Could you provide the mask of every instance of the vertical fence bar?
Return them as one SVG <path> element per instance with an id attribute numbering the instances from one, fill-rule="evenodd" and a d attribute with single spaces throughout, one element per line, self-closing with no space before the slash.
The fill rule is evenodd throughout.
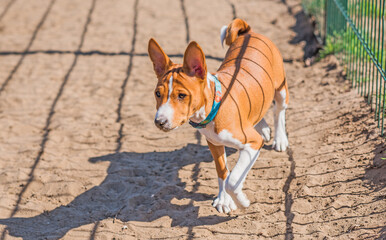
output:
<path id="1" fill-rule="evenodd" d="M 376 102 L 375 115 L 375 119 L 378 123 L 378 128 L 379 126 L 379 116 L 378 112 L 380 111 L 379 106 L 380 102 L 379 95 L 379 91 L 381 84 L 381 77 L 379 73 L 379 71 L 377 71 L 376 78 Z M 381 33 L 380 35 L 381 29 L 381 22 L 379 18 L 378 19 L 378 33 L 377 50 L 377 59 L 381 58 L 380 57 L 380 39 Z"/>
<path id="2" fill-rule="evenodd" d="M 372 30 L 374 29 L 374 33 L 372 41 L 372 49 L 375 49 L 376 39 L 377 33 L 376 29 L 377 25 L 376 15 L 378 3 L 378 0 L 375 0 L 375 4 L 374 8 L 373 17 L 374 24 Z M 376 68 L 374 64 L 373 65 L 372 81 L 371 86 L 372 84 L 371 96 L 371 100 L 370 107 L 371 105 L 371 110 L 373 110 L 373 103 L 374 95 L 373 97 L 374 91 L 374 87 L 375 81 L 376 83 L 375 76 Z M 375 106 L 374 109 L 375 111 Z"/>
<path id="3" fill-rule="evenodd" d="M 382 110 L 378 112 L 381 112 L 381 119 L 382 117 L 381 126 L 381 135 L 383 135 L 384 126 L 384 122 L 385 112 L 384 113 L 385 105 L 385 90 L 386 80 L 382 75 L 381 79 L 380 90 L 380 98 L 382 105 Z M 380 64 L 383 71 L 384 69 L 384 62 L 383 64 L 384 56 L 384 15 L 385 1 L 383 0 L 380 16 L 380 20 L 382 24 L 382 32 L 381 51 L 381 59 Z M 382 91 L 382 87 L 383 89 L 383 94 Z M 383 87 L 382 85 L 383 82 Z"/>
<path id="4" fill-rule="evenodd" d="M 359 47 L 358 49 L 359 44 L 359 40 L 356 36 L 356 44 L 355 42 L 356 51 L 354 63 L 355 63 L 355 74 L 353 79 L 354 83 L 354 87 L 358 86 L 357 85 L 358 66 L 358 61 Z M 358 5 L 359 4 L 355 3 L 355 14 L 356 22 L 355 26 L 358 27 L 360 22 L 360 18 L 358 14 L 359 10 L 358 9 Z"/>
<path id="5" fill-rule="evenodd" d="M 368 97 L 367 90 L 368 80 L 369 82 L 368 73 L 368 68 L 369 62 L 368 60 L 369 56 L 369 55 L 366 51 L 365 64 L 365 71 L 364 78 L 365 80 L 363 90 L 363 95 L 366 97 Z M 366 35 L 365 41 L 368 45 L 369 41 L 369 23 L 370 11 L 369 13 L 370 5 L 370 1 L 368 0 L 366 6 L 366 17 L 365 15 L 366 23 L 366 31 L 365 33 Z"/>
<path id="6" fill-rule="evenodd" d="M 375 30 L 377 34 L 376 35 L 375 43 L 374 45 L 375 53 L 378 59 L 379 59 L 379 55 L 378 57 L 379 52 L 378 48 L 379 44 L 380 32 L 379 34 L 380 22 L 376 13 L 376 30 Z M 376 75 L 374 79 L 375 83 L 375 104 L 374 119 L 377 120 L 378 103 L 378 79 L 379 71 L 376 71 Z M 377 11 L 378 13 L 378 4 L 379 0 L 376 0 Z M 377 30 L 378 28 L 378 32 Z"/>
<path id="7" fill-rule="evenodd" d="M 344 49 L 346 49 L 343 54 L 345 55 L 346 59 L 345 64 L 344 62 L 345 69 L 348 69 L 349 57 L 350 57 L 349 53 L 350 49 L 349 42 L 349 31 L 350 31 L 349 27 L 347 23 L 347 21 L 345 21 L 345 19 L 344 15 L 341 15 L 343 24 L 344 26 L 344 30 L 343 34 L 344 36 L 343 41 L 345 42 L 346 48 Z M 346 12 L 349 12 L 349 0 L 344 0 L 344 7 Z"/>
<path id="8" fill-rule="evenodd" d="M 369 61 L 369 73 L 368 77 L 369 79 L 368 86 L 367 101 L 370 105 L 371 111 L 372 109 L 372 88 L 373 78 L 371 78 L 374 72 L 374 65 L 371 64 L 371 61 Z M 373 37 L 374 30 L 373 32 L 374 26 L 374 0 L 372 0 L 371 3 L 371 8 L 370 13 L 371 23 L 369 28 L 370 30 L 370 41 L 369 39 L 370 48 L 373 49 L 373 43 L 374 35 Z"/>
<path id="9" fill-rule="evenodd" d="M 349 35 L 350 29 L 346 21 L 344 21 L 345 27 L 344 37 L 345 47 L 345 51 L 344 55 L 346 56 L 344 65 L 346 72 L 346 77 L 348 74 L 349 70 L 348 68 L 350 56 L 350 48 L 349 39 L 350 41 Z M 349 0 L 345 0 L 346 11 L 349 11 Z M 344 15 L 342 18 L 344 19 Z"/>
<path id="10" fill-rule="evenodd" d="M 355 42 L 355 38 L 351 36 L 351 34 L 354 35 L 352 28 L 350 28 L 350 33 L 351 31 L 350 38 L 350 47 L 351 51 L 350 56 L 350 64 L 349 62 L 350 75 L 348 75 L 350 80 L 351 80 L 351 84 L 353 84 L 352 80 L 353 78 L 353 64 L 354 60 Z M 355 4 L 353 1 L 355 0 L 349 0 L 351 1 L 350 8 L 350 14 L 352 20 L 354 17 L 354 12 Z"/>
<path id="11" fill-rule="evenodd" d="M 359 44 L 360 48 L 360 50 L 359 54 L 357 58 L 357 70 L 358 68 L 357 75 L 357 79 L 356 83 L 359 85 L 356 85 L 358 93 L 360 93 L 360 88 L 362 79 L 361 76 L 361 65 L 363 57 L 362 58 L 363 52 L 363 45 L 361 44 Z M 361 0 L 360 2 L 361 2 L 360 10 L 358 14 L 360 19 L 359 26 L 358 25 L 360 35 L 362 36 L 363 34 L 363 9 L 365 0 Z"/>
<path id="12" fill-rule="evenodd" d="M 353 58 L 353 67 L 354 73 L 352 77 L 352 86 L 355 87 L 356 85 L 356 79 L 357 69 L 356 65 L 357 61 L 357 57 L 359 50 L 358 48 L 359 40 L 356 36 L 354 39 L 354 48 L 355 52 Z M 354 5 L 354 16 L 353 16 L 355 19 L 355 27 L 357 27 L 359 23 L 358 10 L 358 4 L 355 2 L 356 0 L 353 1 Z"/>
<path id="13" fill-rule="evenodd" d="M 361 80 L 360 91 L 360 95 L 363 96 L 363 90 L 366 79 L 365 78 L 365 69 L 366 57 L 367 53 L 363 47 L 361 59 Z M 367 4 L 368 6 L 367 1 L 369 0 L 364 0 L 366 1 L 362 1 L 363 5 L 362 12 L 363 23 L 362 28 L 362 37 L 365 43 L 366 43 L 366 33 L 367 31 L 366 27 L 366 23 L 367 15 L 366 17 Z"/>

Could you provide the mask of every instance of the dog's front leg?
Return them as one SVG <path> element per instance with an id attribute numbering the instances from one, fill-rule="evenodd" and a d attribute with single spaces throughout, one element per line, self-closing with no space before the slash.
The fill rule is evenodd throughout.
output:
<path id="1" fill-rule="evenodd" d="M 236 164 L 229 175 L 226 181 L 226 190 L 232 197 L 234 201 L 237 205 L 245 208 L 249 206 L 250 202 L 244 193 L 242 192 L 243 184 L 245 180 L 248 173 L 254 164 L 260 153 L 260 150 L 263 144 L 263 138 L 257 133 L 255 129 L 251 129 L 245 132 L 248 142 L 240 149 L 240 153 L 239 158 Z"/>
<path id="2" fill-rule="evenodd" d="M 228 173 L 228 170 L 226 164 L 226 155 L 224 146 L 216 146 L 211 143 L 207 140 L 209 148 L 211 152 L 215 162 L 219 185 L 219 192 L 212 205 L 221 213 L 225 212 L 226 213 L 230 212 L 232 210 L 236 210 L 237 208 L 232 198 L 225 190 L 225 184 Z"/>

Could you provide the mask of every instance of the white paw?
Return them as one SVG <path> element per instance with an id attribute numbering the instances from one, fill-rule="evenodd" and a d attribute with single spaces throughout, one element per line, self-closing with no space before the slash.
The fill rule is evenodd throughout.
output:
<path id="1" fill-rule="evenodd" d="M 284 134 L 278 134 L 275 138 L 273 142 L 272 148 L 273 148 L 277 151 L 281 152 L 286 150 L 288 146 L 289 145 L 287 136 Z"/>
<path id="2" fill-rule="evenodd" d="M 227 190 L 227 191 L 237 205 L 238 206 L 244 208 L 246 208 L 250 206 L 250 202 L 248 198 L 246 196 L 241 190 L 237 192 L 231 190 Z"/>
<path id="3" fill-rule="evenodd" d="M 255 127 L 255 128 L 259 133 L 262 137 L 265 142 L 269 142 L 269 141 L 271 138 L 271 130 L 270 128 L 264 119 L 262 119 Z"/>
<path id="4" fill-rule="evenodd" d="M 229 194 L 228 194 L 224 191 L 223 191 L 219 193 L 219 194 L 214 200 L 212 204 L 212 206 L 216 208 L 218 212 L 223 213 L 228 213 L 232 210 L 236 210 L 237 208 L 234 202 Z"/>
<path id="5" fill-rule="evenodd" d="M 249 207 L 250 203 L 249 199 L 246 196 L 242 191 L 242 185 L 236 188 L 235 188 L 234 184 L 230 183 L 228 177 L 226 184 L 226 191 L 232 198 L 236 205 L 242 208 L 246 208 Z"/>
<path id="6" fill-rule="evenodd" d="M 263 138 L 263 139 L 265 142 L 269 142 L 271 138 L 271 129 L 269 127 L 265 127 L 267 128 L 264 128 L 261 130 L 262 134 L 261 134 Z"/>

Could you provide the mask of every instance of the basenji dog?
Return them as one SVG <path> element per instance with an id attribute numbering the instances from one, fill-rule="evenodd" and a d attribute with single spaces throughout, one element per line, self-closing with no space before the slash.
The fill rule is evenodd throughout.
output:
<path id="1" fill-rule="evenodd" d="M 219 192 L 212 205 L 220 212 L 227 213 L 240 207 L 248 207 L 250 202 L 242 190 L 247 175 L 258 157 L 264 141 L 269 141 L 271 132 L 269 127 L 263 117 L 274 100 L 274 114 L 275 134 L 272 147 L 278 151 L 285 151 L 288 146 L 288 142 L 285 126 L 285 111 L 288 105 L 289 97 L 282 57 L 277 47 L 266 37 L 258 33 L 254 33 L 246 22 L 240 19 L 234 19 L 229 26 L 224 26 L 221 30 L 221 43 L 225 42 L 229 47 L 224 60 L 216 73 L 208 74 L 204 53 L 200 46 L 194 41 L 189 44 L 183 56 L 183 64 L 174 64 L 164 52 L 154 38 L 149 40 L 148 50 L 158 81 L 154 92 L 156 100 L 156 108 L 155 125 L 163 131 L 169 131 L 189 121 L 189 123 L 205 136 L 210 150 L 214 159 L 219 183 Z M 224 146 L 235 148 L 239 150 L 239 158 L 231 173 L 227 167 L 227 160 Z"/>

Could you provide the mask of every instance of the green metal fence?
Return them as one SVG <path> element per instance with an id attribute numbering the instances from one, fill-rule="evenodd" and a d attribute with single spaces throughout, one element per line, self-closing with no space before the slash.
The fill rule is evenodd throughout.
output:
<path id="1" fill-rule="evenodd" d="M 386 81 L 384 41 L 384 30 L 385 4 L 386 0 L 303 0 L 303 6 L 306 12 L 312 15 L 316 18 L 318 29 L 317 33 L 324 41 L 325 47 L 324 54 L 329 53 L 335 53 L 345 68 L 347 73 L 347 77 L 358 91 L 367 101 L 370 105 L 382 135 L 384 134 L 385 124 Z"/>

